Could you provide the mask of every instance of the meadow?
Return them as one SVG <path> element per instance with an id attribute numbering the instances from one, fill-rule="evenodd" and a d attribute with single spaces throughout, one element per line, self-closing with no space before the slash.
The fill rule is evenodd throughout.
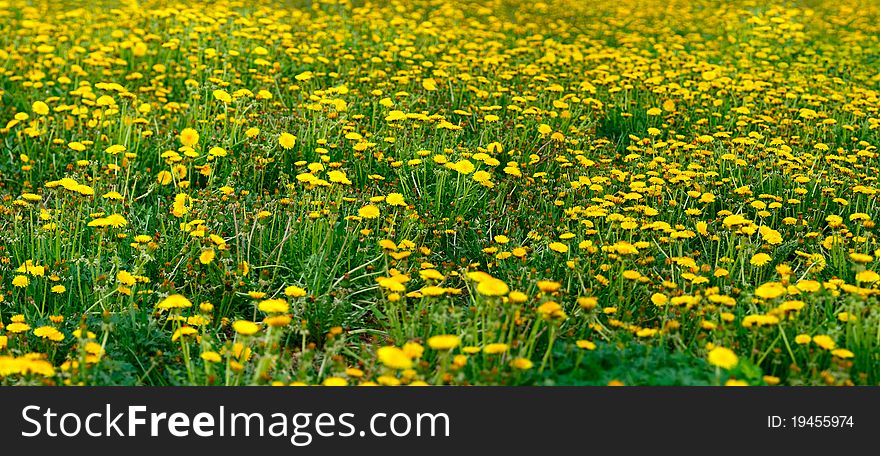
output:
<path id="1" fill-rule="evenodd" d="M 43 1 L 0 0 L 0 385 L 877 385 L 880 381 L 880 244 L 877 236 L 880 114 L 880 3 L 866 0 L 812 1 L 618 0 L 478 1 Z"/>

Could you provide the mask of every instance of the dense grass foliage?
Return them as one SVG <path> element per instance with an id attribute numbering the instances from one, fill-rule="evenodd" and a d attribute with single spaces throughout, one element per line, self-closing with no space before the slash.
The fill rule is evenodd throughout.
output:
<path id="1" fill-rule="evenodd" d="M 880 81 L 880 8 L 871 1 L 750 2 L 629 0 L 316 2 L 0 1 L 0 384 L 145 384 L 149 385 L 350 384 L 626 384 L 835 385 L 880 383 L 880 311 L 878 307 L 878 85 Z"/>

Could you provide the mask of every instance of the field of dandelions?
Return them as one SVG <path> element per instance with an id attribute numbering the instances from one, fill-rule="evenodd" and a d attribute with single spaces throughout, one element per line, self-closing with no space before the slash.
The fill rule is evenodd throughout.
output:
<path id="1" fill-rule="evenodd" d="M 880 7 L 876 1 L 577 0 L 216 2 L 0 0 L 0 385 L 843 385 L 880 383 L 880 246 L 877 227 L 880 126 Z"/>

